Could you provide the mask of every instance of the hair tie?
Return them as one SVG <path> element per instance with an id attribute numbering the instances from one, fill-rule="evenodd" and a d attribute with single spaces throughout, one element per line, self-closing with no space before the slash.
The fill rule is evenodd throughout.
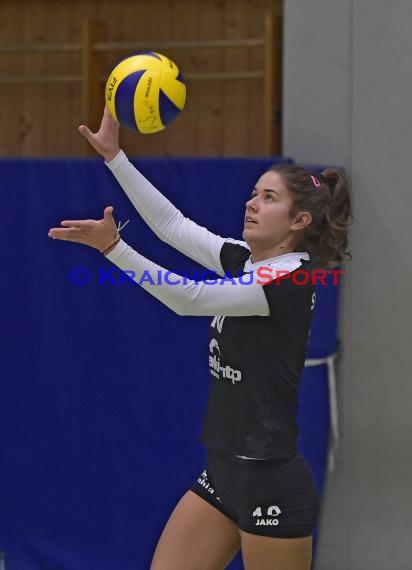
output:
<path id="1" fill-rule="evenodd" d="M 311 178 L 313 183 L 316 188 L 319 188 L 320 186 L 321 185 L 319 180 L 315 176 L 311 175 Z"/>

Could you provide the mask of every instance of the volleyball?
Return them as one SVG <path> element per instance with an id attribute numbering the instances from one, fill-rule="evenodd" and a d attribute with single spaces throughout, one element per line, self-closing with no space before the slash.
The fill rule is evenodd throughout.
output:
<path id="1" fill-rule="evenodd" d="M 155 133 L 162 130 L 175 120 L 184 107 L 186 99 L 186 87 L 182 76 L 176 64 L 164 55 L 154 52 L 142 52 L 128 57 L 119 62 L 110 74 L 107 80 L 105 90 L 105 101 L 111 115 L 122 125 L 132 130 L 145 134 Z"/>

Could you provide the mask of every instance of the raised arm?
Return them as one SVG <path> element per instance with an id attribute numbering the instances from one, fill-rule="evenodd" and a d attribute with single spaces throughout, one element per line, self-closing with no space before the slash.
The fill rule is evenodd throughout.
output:
<path id="1" fill-rule="evenodd" d="M 222 276 L 223 270 L 220 260 L 220 251 L 226 240 L 194 222 L 186 217 L 167 199 L 131 164 L 124 153 L 121 150 L 114 160 L 107 164 L 134 206 L 144 220 L 159 238 L 192 259 Z"/>
<path id="2" fill-rule="evenodd" d="M 256 283 L 242 284 L 240 278 L 223 280 L 215 285 L 189 280 L 169 271 L 145 258 L 128 246 L 118 235 L 116 225 L 112 217 L 113 207 L 106 207 L 102 220 L 66 220 L 61 222 L 62 227 L 49 229 L 49 236 L 55 239 L 78 242 L 95 248 L 106 254 L 109 259 L 152 295 L 176 313 L 182 315 L 216 315 L 245 316 L 254 315 L 265 316 L 269 314 L 269 309 L 262 286 Z M 161 278 L 159 284 L 159 274 Z"/>
<path id="3" fill-rule="evenodd" d="M 220 251 L 225 241 L 237 242 L 234 240 L 229 240 L 216 235 L 187 218 L 148 181 L 128 160 L 124 152 L 120 150 L 118 141 L 119 131 L 119 126 L 106 109 L 98 133 L 93 133 L 84 125 L 79 128 L 80 131 L 90 143 L 105 159 L 106 163 L 141 216 L 158 237 L 184 254 L 222 276 L 223 270 L 220 260 Z"/>
<path id="4" fill-rule="evenodd" d="M 214 280 L 209 282 L 197 282 L 180 276 L 152 262 L 138 253 L 121 240 L 106 257 L 117 266 L 148 292 L 172 310 L 179 315 L 204 316 L 224 315 L 229 316 L 269 316 L 269 307 L 262 286 L 256 282 L 258 275 L 247 276 L 244 280 L 240 278 Z"/>

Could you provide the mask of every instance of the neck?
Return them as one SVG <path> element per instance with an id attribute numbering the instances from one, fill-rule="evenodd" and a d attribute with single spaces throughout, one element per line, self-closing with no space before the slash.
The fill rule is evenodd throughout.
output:
<path id="1" fill-rule="evenodd" d="M 251 259 L 252 263 L 254 263 L 275 257 L 286 254 L 291 253 L 295 251 L 295 247 L 291 245 L 287 246 L 278 245 L 278 246 L 268 248 L 258 249 L 251 248 Z"/>

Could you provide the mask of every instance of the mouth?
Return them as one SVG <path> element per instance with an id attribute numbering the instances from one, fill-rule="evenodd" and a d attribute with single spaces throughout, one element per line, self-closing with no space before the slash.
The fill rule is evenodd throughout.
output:
<path id="1" fill-rule="evenodd" d="M 257 224 L 257 222 L 255 220 L 248 216 L 246 216 L 245 219 L 244 224 L 247 225 L 248 223 L 251 224 Z"/>

